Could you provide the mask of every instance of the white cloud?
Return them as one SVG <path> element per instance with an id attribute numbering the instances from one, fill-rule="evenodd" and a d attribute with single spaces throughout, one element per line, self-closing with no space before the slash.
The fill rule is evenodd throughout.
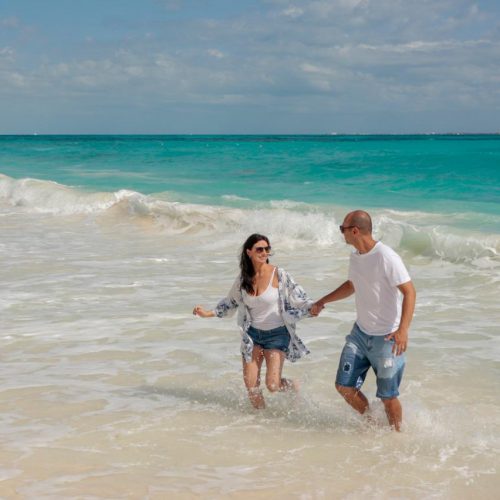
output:
<path id="1" fill-rule="evenodd" d="M 462 41 L 452 40 L 430 41 L 415 40 L 410 42 L 390 45 L 390 44 L 373 45 L 367 44 L 360 44 L 356 47 L 362 50 L 367 50 L 379 53 L 384 53 L 391 52 L 404 54 L 420 52 L 423 53 L 438 53 L 444 51 L 457 51 L 472 48 L 479 48 L 491 45 L 491 42 L 484 40 L 472 40 Z"/>
<path id="2" fill-rule="evenodd" d="M 290 113 L 321 113 L 356 110 L 376 113 L 386 106 L 397 106 L 401 111 L 456 107 L 471 109 L 475 105 L 493 109 L 498 101 L 500 44 L 480 5 L 463 0 L 423 0 L 416 2 L 397 0 L 303 0 L 289 1 L 273 0 L 264 2 L 267 10 L 220 18 L 204 16 L 144 26 L 142 35 L 104 42 L 95 32 L 79 51 L 46 53 L 30 65 L 25 57 L 19 64 L 19 51 L 26 50 L 21 45 L 0 49 L 0 94 L 13 94 L 21 88 L 25 95 L 44 95 L 47 99 L 68 98 L 74 101 L 90 99 L 97 103 L 122 102 L 125 106 L 170 103 L 180 106 L 193 105 L 247 106 L 251 108 L 285 109 Z M 183 9 L 182 2 L 172 2 L 169 7 Z"/>
<path id="3" fill-rule="evenodd" d="M 283 10 L 282 12 L 284 16 L 292 18 L 297 18 L 301 17 L 304 13 L 303 9 L 296 7 L 292 6 Z"/>
<path id="4" fill-rule="evenodd" d="M 23 75 L 19 73 L 14 71 L 15 72 L 6 72 L 2 74 L 0 73 L 1 81 L 2 79 L 4 85 L 11 87 L 15 89 L 22 89 L 27 88 L 29 83 L 28 79 Z"/>
<path id="5" fill-rule="evenodd" d="M 11 28 L 13 29 L 18 28 L 20 27 L 20 23 L 18 18 L 14 16 L 10 16 L 2 19 L 0 19 L 0 26 L 7 28 Z"/>
<path id="6" fill-rule="evenodd" d="M 14 51 L 12 48 L 8 47 L 4 47 L 0 48 L 0 58 L 4 60 L 8 60 L 12 61 L 14 57 Z"/>
<path id="7" fill-rule="evenodd" d="M 182 8 L 183 2 L 183 0 L 156 0 L 159 1 L 167 10 L 172 11 L 178 11 Z"/>
<path id="8" fill-rule="evenodd" d="M 224 58 L 224 54 L 220 51 L 216 49 L 210 49 L 208 50 L 207 51 L 208 55 L 213 56 L 211 57 L 217 58 L 219 59 Z"/>

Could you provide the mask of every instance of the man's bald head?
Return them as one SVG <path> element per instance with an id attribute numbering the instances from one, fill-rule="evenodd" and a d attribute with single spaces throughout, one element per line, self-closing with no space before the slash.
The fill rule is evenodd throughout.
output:
<path id="1" fill-rule="evenodd" d="M 352 226 L 356 226 L 362 234 L 371 235 L 372 231 L 372 223 L 370 215 L 366 212 L 361 210 L 357 210 L 349 213 L 345 218 L 345 225 Z"/>

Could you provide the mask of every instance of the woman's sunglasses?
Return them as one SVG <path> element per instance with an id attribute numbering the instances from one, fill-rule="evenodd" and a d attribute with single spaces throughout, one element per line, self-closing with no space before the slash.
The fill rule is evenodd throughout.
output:
<path id="1" fill-rule="evenodd" d="M 259 254 L 265 251 L 268 254 L 272 253 L 271 252 L 271 246 L 267 246 L 265 247 L 256 247 L 255 250 Z"/>

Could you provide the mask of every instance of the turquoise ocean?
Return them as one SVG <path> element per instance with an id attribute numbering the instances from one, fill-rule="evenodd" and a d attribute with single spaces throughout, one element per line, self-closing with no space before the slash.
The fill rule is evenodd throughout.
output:
<path id="1" fill-rule="evenodd" d="M 0 358 L 0 497 L 28 498 L 497 498 L 500 460 L 500 135 L 320 136 L 157 136 L 0 136 L 0 308 L 2 347 Z M 236 319 L 200 319 L 190 314 L 195 303 L 211 308 L 228 291 L 238 271 L 238 256 L 242 242 L 253 232 L 267 233 L 275 250 L 272 262 L 287 269 L 313 298 L 318 298 L 345 281 L 350 251 L 337 229 L 347 212 L 360 208 L 372 213 L 375 235 L 402 255 L 419 293 L 401 392 L 405 425 L 401 435 L 389 431 L 371 374 L 364 385 L 376 423 L 369 425 L 347 407 L 333 387 L 342 344 L 355 318 L 353 299 L 331 304 L 318 318 L 304 320 L 297 331 L 312 353 L 300 362 L 285 365 L 285 374 L 300 381 L 300 397 L 266 394 L 267 408 L 260 413 L 251 409 L 244 392 Z"/>

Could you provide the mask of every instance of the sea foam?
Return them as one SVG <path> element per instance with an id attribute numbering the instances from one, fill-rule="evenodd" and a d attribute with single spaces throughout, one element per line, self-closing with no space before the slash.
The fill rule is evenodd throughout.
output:
<path id="1" fill-rule="evenodd" d="M 234 231 L 248 233 L 259 231 L 280 239 L 283 245 L 293 248 L 298 244 L 312 244 L 320 246 L 344 244 L 338 226 L 344 215 L 341 207 L 300 203 L 285 200 L 253 203 L 244 208 L 218 205 L 185 203 L 170 201 L 124 189 L 113 192 L 89 192 L 54 182 L 28 178 L 16 180 L 0 174 L 0 199 L 3 204 L 28 213 L 61 216 L 80 214 L 106 215 L 124 219 L 137 218 L 147 218 L 159 230 L 178 234 L 204 232 L 222 234 Z M 463 221 L 463 214 L 440 216 L 436 213 L 412 212 L 379 209 L 372 211 L 375 237 L 395 248 L 417 256 L 456 262 L 477 263 L 485 268 L 485 262 L 499 266 L 500 236 L 465 229 L 453 223 Z"/>

